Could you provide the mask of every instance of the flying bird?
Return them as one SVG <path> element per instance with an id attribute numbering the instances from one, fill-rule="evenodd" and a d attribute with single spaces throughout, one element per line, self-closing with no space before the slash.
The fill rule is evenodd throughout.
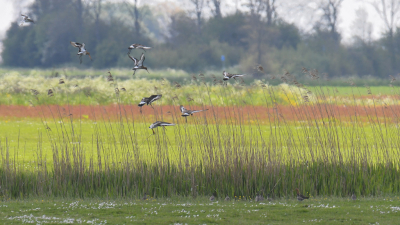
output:
<path id="1" fill-rule="evenodd" d="M 148 50 L 152 48 L 150 47 L 149 47 L 139 44 L 133 44 L 128 47 L 129 50 L 128 54 L 130 54 L 131 50 L 134 49 L 141 49 L 145 51 L 146 53 L 146 49 Z"/>
<path id="2" fill-rule="evenodd" d="M 247 75 L 245 74 L 231 74 L 225 71 L 223 71 L 223 76 L 224 76 L 223 80 L 225 80 L 225 81 L 230 79 L 233 78 L 236 80 L 236 77 L 241 77 Z"/>
<path id="3" fill-rule="evenodd" d="M 142 98 L 141 102 L 137 105 L 140 107 L 144 106 L 145 104 L 147 105 L 151 104 L 149 105 L 152 106 L 151 103 L 152 103 L 157 100 L 161 98 L 163 96 L 161 95 L 151 95 L 150 97 L 146 98 L 147 97 Z"/>
<path id="4" fill-rule="evenodd" d="M 34 23 L 34 20 L 29 17 L 29 16 L 22 14 L 20 15 L 23 17 L 23 21 L 21 21 L 20 26 L 21 26 L 25 23 Z"/>
<path id="5" fill-rule="evenodd" d="M 145 59 L 144 53 L 143 52 L 140 58 L 140 60 L 137 59 L 133 57 L 129 54 L 128 55 L 130 59 L 134 62 L 134 66 L 132 70 L 134 70 L 133 76 L 134 75 L 135 75 L 136 70 L 143 69 L 144 69 L 149 73 L 147 69 L 147 67 L 143 66 L 143 63 Z"/>
<path id="6" fill-rule="evenodd" d="M 77 47 L 79 49 L 77 55 L 79 55 L 80 63 L 81 65 L 82 61 L 82 56 L 84 55 L 88 55 L 91 60 L 92 60 L 90 53 L 85 49 L 85 45 L 83 42 L 82 44 L 77 42 L 74 42 L 70 41 L 70 42 L 73 47 Z"/>
<path id="7" fill-rule="evenodd" d="M 208 109 L 202 110 L 188 110 L 184 108 L 185 107 L 181 105 L 180 107 L 181 113 L 182 111 L 182 116 L 186 117 L 192 115 L 194 113 L 205 111 L 209 110 Z"/>
<path id="8" fill-rule="evenodd" d="M 303 201 L 305 199 L 309 199 L 309 197 L 307 197 L 301 194 L 300 193 L 298 188 L 295 189 L 297 193 L 297 198 L 299 201 Z"/>
<path id="9" fill-rule="evenodd" d="M 164 127 L 165 129 L 165 126 L 173 126 L 176 124 L 173 124 L 165 122 L 159 121 L 158 121 L 154 122 L 154 123 L 150 125 L 149 129 L 152 129 L 153 133 L 154 135 L 155 133 L 153 129 L 159 127 Z"/>

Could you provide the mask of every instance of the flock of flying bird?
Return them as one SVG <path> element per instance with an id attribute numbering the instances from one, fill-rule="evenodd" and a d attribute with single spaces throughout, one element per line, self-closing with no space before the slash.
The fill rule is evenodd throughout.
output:
<path id="1" fill-rule="evenodd" d="M 152 48 L 139 44 L 133 44 L 128 47 L 128 56 L 134 63 L 134 67 L 131 69 L 134 70 L 133 76 L 134 74 L 135 76 L 136 70 L 145 69 L 148 73 L 148 69 L 143 64 L 145 60 L 145 56 L 143 52 L 139 60 L 131 56 L 130 54 L 133 49 L 141 49 L 145 51 Z M 85 44 L 71 41 L 70 44 L 74 47 L 78 47 L 78 54 L 81 64 L 82 62 L 82 56 L 87 55 L 92 60 L 90 53 L 85 49 Z M 140 107 L 146 105 L 150 105 L 152 108 L 152 103 L 162 97 L 162 95 L 152 95 L 149 97 L 144 97 L 138 105 Z M 180 108 L 183 117 L 187 117 L 193 115 L 193 113 L 201 112 L 209 109 L 199 110 L 189 110 L 181 105 Z M 175 124 L 159 121 L 157 121 L 150 125 L 149 129 L 152 129 L 154 135 L 155 133 L 153 129 L 159 127 L 174 126 Z M 223 80 L 226 81 L 232 78 L 241 77 L 246 75 L 244 74 L 231 74 L 223 70 Z M 22 25 L 25 23 L 34 23 L 34 20 L 27 15 L 21 14 L 23 18 L 20 25 Z M 301 194 L 298 188 L 296 188 L 297 196 L 298 201 L 302 201 L 309 198 Z M 263 201 L 264 199 L 261 194 L 257 194 L 254 201 Z M 214 201 L 216 198 L 216 192 L 210 197 L 210 201 Z M 352 194 L 351 199 L 356 201 L 356 195 Z M 229 196 L 226 196 L 225 200 L 229 201 L 230 200 Z M 267 200 L 272 201 L 269 197 Z M 146 200 L 146 192 L 144 198 Z"/>
<path id="2" fill-rule="evenodd" d="M 151 49 L 151 47 L 146 46 L 139 44 L 133 44 L 128 47 L 128 51 L 127 55 L 134 63 L 134 67 L 131 69 L 134 71 L 133 75 L 135 75 L 136 71 L 141 69 L 145 70 L 149 73 L 147 67 L 143 65 L 144 61 L 145 61 L 145 57 L 144 53 L 141 54 L 140 59 L 135 58 L 130 55 L 131 51 L 135 49 L 141 49 L 144 51 Z M 92 60 L 89 50 L 88 52 L 85 47 L 85 43 L 81 43 L 75 42 L 70 41 L 70 44 L 74 47 L 78 48 L 78 52 L 77 55 L 79 56 L 80 64 L 82 63 L 82 56 L 86 55 Z M 151 104 L 162 97 L 162 95 L 152 95 L 149 97 L 144 97 L 138 105 L 140 107 L 145 106 L 143 105 L 148 105 L 152 106 Z M 183 117 L 191 116 L 195 113 L 205 111 L 209 109 L 199 110 L 189 110 L 184 107 L 181 104 L 180 108 Z M 155 133 L 153 129 L 159 127 L 174 126 L 175 124 L 159 121 L 152 123 L 149 128 Z M 237 79 L 235 78 L 245 76 L 245 74 L 231 74 L 223 70 L 223 80 L 226 81 L 232 78 Z M 26 15 L 22 14 L 23 19 L 20 24 L 21 25 L 28 23 L 35 23 L 33 19 Z"/>

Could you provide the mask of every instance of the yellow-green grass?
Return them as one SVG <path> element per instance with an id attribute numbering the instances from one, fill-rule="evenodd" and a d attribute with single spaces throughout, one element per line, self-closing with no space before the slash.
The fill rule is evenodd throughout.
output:
<path id="1" fill-rule="evenodd" d="M 72 199 L 34 198 L 27 200 L 18 200 L 4 201 L 0 203 L 0 223 L 5 224 L 30 223 L 49 223 L 53 224 L 70 223 L 75 224 L 82 223 L 105 224 L 305 224 L 315 223 L 326 224 L 397 224 L 400 212 L 399 198 L 395 196 L 379 197 L 380 198 L 360 197 L 355 201 L 350 200 L 349 197 L 341 198 L 326 198 L 320 197 L 298 202 L 292 193 L 285 198 L 280 198 L 270 202 L 255 202 L 251 200 L 245 201 L 241 200 L 226 202 L 221 198 L 215 202 L 210 202 L 205 196 L 194 199 L 190 197 L 154 198 L 150 197 L 144 201 L 136 199 L 117 199 L 113 200 L 97 199 Z"/>
<path id="2" fill-rule="evenodd" d="M 275 125 L 224 125 L 206 124 L 198 119 L 196 124 L 186 124 L 184 118 L 176 121 L 177 125 L 166 129 L 157 128 L 155 136 L 149 128 L 150 123 L 136 122 L 137 123 L 102 122 L 87 120 L 75 122 L 71 125 L 68 121 L 59 120 L 55 122 L 27 118 L 23 120 L 0 120 L 0 134 L 3 147 L 1 151 L 4 158 L 7 147 L 11 158 L 15 158 L 17 163 L 21 163 L 25 166 L 36 167 L 39 160 L 41 164 L 45 161 L 50 169 L 53 165 L 54 143 L 60 147 L 79 147 L 85 155 L 88 163 L 91 157 L 96 164 L 99 155 L 107 157 L 110 163 L 120 163 L 125 160 L 128 154 L 133 154 L 131 159 L 145 162 L 150 165 L 158 164 L 160 159 L 165 157 L 169 163 L 177 165 L 184 163 L 187 159 L 190 164 L 197 165 L 205 162 L 204 153 L 221 154 L 222 159 L 231 152 L 228 146 L 235 146 L 236 150 L 242 153 L 249 151 L 254 152 L 264 160 L 273 159 L 285 163 L 303 163 L 312 159 L 316 161 L 329 157 L 328 162 L 341 162 L 346 163 L 352 161 L 353 157 L 366 160 L 371 164 L 392 162 L 398 164 L 400 151 L 396 144 L 400 139 L 396 136 L 399 130 L 395 124 L 389 124 L 381 134 L 374 134 L 377 128 L 368 123 L 364 123 L 361 127 L 355 127 L 351 122 L 343 123 L 339 126 L 323 127 L 323 121 L 318 121 L 316 125 L 302 125 L 295 122 L 279 126 Z M 104 152 L 98 152 L 95 145 L 96 140 L 100 141 L 104 146 Z M 278 139 L 276 132 L 290 136 L 283 139 Z M 338 138 L 328 143 L 323 138 Z M 224 144 L 211 150 L 207 149 L 219 144 Z M 160 150 L 159 145 L 165 146 Z M 127 141 L 128 137 L 133 139 Z M 272 147 L 276 146 L 273 152 Z M 47 124 L 48 128 L 43 124 Z"/>

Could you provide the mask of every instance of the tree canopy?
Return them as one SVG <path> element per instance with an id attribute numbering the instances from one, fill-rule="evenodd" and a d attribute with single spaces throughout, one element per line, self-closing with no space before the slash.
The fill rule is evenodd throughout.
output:
<path id="1" fill-rule="evenodd" d="M 400 28 L 391 30 L 383 35 L 381 39 L 373 41 L 365 37 L 365 32 L 350 45 L 344 45 L 340 43 L 341 36 L 337 28 L 337 14 L 341 1 L 327 0 L 321 7 L 323 13 L 320 21 L 316 22 L 312 31 L 307 33 L 302 32 L 298 27 L 283 20 L 276 11 L 275 0 L 248 0 L 247 11 L 238 11 L 227 15 L 221 14 L 221 0 L 215 0 L 208 3 L 201 1 L 192 1 L 194 8 L 193 12 L 182 10 L 169 10 L 165 7 L 166 13 L 146 5 L 138 7 L 135 1 L 131 3 L 123 2 L 105 2 L 101 0 L 86 2 L 79 0 L 35 0 L 28 10 L 29 16 L 36 20 L 34 24 L 19 26 L 19 21 L 15 21 L 9 29 L 3 42 L 3 65 L 13 67 L 54 67 L 71 65 L 96 68 L 133 67 L 133 63 L 126 54 L 128 46 L 134 43 L 154 47 L 146 53 L 145 65 L 152 69 L 172 68 L 195 72 L 221 68 L 221 55 L 225 56 L 225 66 L 238 66 L 243 71 L 254 71 L 254 65 L 262 65 L 266 73 L 278 74 L 284 71 L 300 71 L 302 67 L 314 68 L 327 73 L 330 77 L 352 75 L 371 75 L 385 78 L 400 71 Z M 68 43 L 72 41 L 85 43 L 93 58 L 93 62 L 84 57 L 83 64 L 79 65 L 77 50 Z M 205 18 L 201 7 L 210 7 L 213 15 L 209 18 Z M 132 52 L 133 57 L 140 57 L 141 49 Z"/>

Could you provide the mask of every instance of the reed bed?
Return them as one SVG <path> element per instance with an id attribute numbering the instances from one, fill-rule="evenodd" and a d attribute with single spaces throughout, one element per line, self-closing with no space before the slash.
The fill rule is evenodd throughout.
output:
<path id="1" fill-rule="evenodd" d="M 72 114 L 68 105 L 52 107 L 41 102 L 43 97 L 34 99 L 31 103 L 41 118 L 44 132 L 38 134 L 39 139 L 36 149 L 37 165 L 28 169 L 18 162 L 17 152 L 23 149 L 22 143 L 12 143 L 5 137 L 1 143 L 0 194 L 1 198 L 23 198 L 31 196 L 78 197 L 137 198 L 145 192 L 155 197 L 211 195 L 215 190 L 219 196 L 253 196 L 258 192 L 274 197 L 290 197 L 294 195 L 294 189 L 299 188 L 312 196 L 321 195 L 348 196 L 352 193 L 365 196 L 377 196 L 389 194 L 398 194 L 400 190 L 399 157 L 400 142 L 395 97 L 390 104 L 380 104 L 378 99 L 361 99 L 354 113 L 343 115 L 343 110 L 337 110 L 342 103 L 331 90 L 323 87 L 311 89 L 301 84 L 288 73 L 281 77 L 288 84 L 275 87 L 259 81 L 250 86 L 243 86 L 240 81 L 227 85 L 217 80 L 214 85 L 197 79 L 198 85 L 179 86 L 164 88 L 162 84 L 145 97 L 155 92 L 163 94 L 163 98 L 156 102 L 151 115 L 134 113 L 136 101 L 123 100 L 119 82 L 110 82 L 106 89 L 117 110 L 116 116 L 112 116 L 82 89 L 81 101 L 91 100 L 93 128 L 89 143 L 83 131 L 85 124 L 81 114 Z M 185 107 L 190 108 L 208 109 L 208 113 L 199 113 L 186 119 L 182 118 L 176 107 L 166 112 L 162 105 L 165 100 L 175 106 L 181 105 L 186 98 Z M 175 123 L 175 127 L 158 128 L 154 136 L 148 128 L 150 123 L 158 120 Z M 44 145 L 52 149 L 52 160 L 43 156 Z M 253 99 L 261 99 L 268 111 L 257 110 L 258 103 L 254 103 Z M 179 96 L 181 89 L 191 89 L 189 96 Z M 290 111 L 293 118 L 286 120 L 283 110 Z M 313 80 L 319 78 L 313 73 L 307 72 Z M 45 98 L 56 98 L 59 92 L 55 91 L 54 95 Z M 360 92 L 360 88 L 354 88 L 354 93 Z M 50 110 L 50 115 L 43 112 Z M 64 101 L 68 102 L 67 94 Z"/>

